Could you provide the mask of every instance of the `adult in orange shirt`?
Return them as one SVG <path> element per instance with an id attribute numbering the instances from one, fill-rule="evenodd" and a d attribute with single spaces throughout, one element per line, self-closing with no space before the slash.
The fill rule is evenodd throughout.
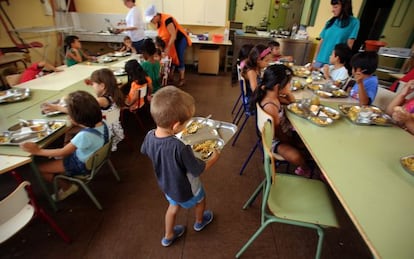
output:
<path id="1" fill-rule="evenodd" d="M 185 50 L 187 46 L 191 46 L 192 43 L 184 28 L 177 22 L 175 18 L 168 14 L 162 13 L 158 13 L 154 5 L 151 5 L 146 9 L 145 14 L 145 21 L 153 23 L 156 27 L 158 31 L 158 36 L 160 36 L 166 44 L 165 53 L 172 58 L 172 62 L 177 68 L 179 72 L 179 80 L 177 85 L 180 86 L 184 85 L 185 81 L 185 67 L 184 58 Z M 173 68 L 171 73 L 174 72 Z"/>

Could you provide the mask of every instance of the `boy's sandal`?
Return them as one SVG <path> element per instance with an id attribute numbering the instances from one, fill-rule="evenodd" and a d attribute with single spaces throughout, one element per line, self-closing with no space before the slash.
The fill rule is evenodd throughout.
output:
<path id="1" fill-rule="evenodd" d="M 180 79 L 177 84 L 178 87 L 184 86 L 185 82 L 185 79 Z"/>
<path id="2" fill-rule="evenodd" d="M 185 226 L 181 225 L 177 225 L 175 226 L 174 227 L 174 235 L 171 239 L 163 238 L 162 238 L 161 242 L 162 246 L 167 247 L 171 245 L 175 240 L 182 236 L 185 232 Z"/>
<path id="3" fill-rule="evenodd" d="M 193 227 L 196 232 L 203 230 L 206 226 L 212 222 L 213 218 L 214 218 L 213 213 L 211 210 L 205 210 L 203 214 L 203 218 L 201 223 L 194 223 Z"/>

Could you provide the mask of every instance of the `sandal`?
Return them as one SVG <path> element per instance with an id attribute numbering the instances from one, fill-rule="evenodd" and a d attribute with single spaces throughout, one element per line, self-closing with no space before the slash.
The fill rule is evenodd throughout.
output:
<path id="1" fill-rule="evenodd" d="M 185 79 L 180 79 L 177 84 L 178 87 L 180 87 L 184 86 L 185 82 Z"/>
<path id="2" fill-rule="evenodd" d="M 166 239 L 168 238 L 163 237 L 161 241 L 162 246 L 167 247 L 171 245 L 175 240 L 182 236 L 185 232 L 185 226 L 181 225 L 178 225 L 174 226 L 174 236 L 170 239 Z"/>

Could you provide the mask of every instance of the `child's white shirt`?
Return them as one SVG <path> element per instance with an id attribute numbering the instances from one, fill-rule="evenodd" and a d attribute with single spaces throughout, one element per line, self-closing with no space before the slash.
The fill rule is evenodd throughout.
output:
<path id="1" fill-rule="evenodd" d="M 348 71 L 343 65 L 341 68 L 335 69 L 334 65 L 330 65 L 329 68 L 330 77 L 335 81 L 339 81 L 344 82 L 347 78 L 348 80 L 349 74 L 348 76 Z"/>

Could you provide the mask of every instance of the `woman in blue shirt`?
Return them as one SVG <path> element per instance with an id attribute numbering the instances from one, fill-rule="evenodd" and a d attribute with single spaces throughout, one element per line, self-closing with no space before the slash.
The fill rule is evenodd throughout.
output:
<path id="1" fill-rule="evenodd" d="M 329 57 L 336 44 L 342 43 L 346 43 L 351 49 L 358 34 L 359 29 L 360 25 L 359 20 L 353 16 L 352 7 L 352 0 L 331 0 L 332 10 L 334 16 L 329 20 L 327 22 L 325 26 L 320 35 L 320 40 L 315 53 L 315 58 L 313 62 L 313 67 L 318 68 L 322 67 L 325 64 L 329 64 Z"/>

